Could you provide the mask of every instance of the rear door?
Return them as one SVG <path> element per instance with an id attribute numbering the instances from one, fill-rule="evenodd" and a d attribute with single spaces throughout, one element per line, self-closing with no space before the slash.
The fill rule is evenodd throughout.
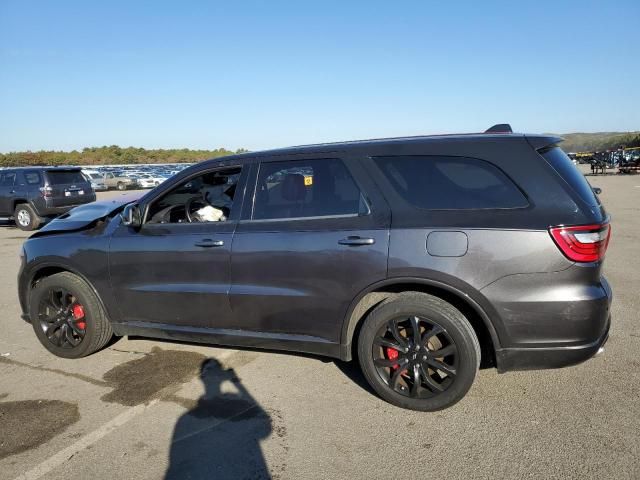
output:
<path id="1" fill-rule="evenodd" d="M 76 205 L 86 203 L 93 200 L 94 194 L 90 182 L 85 178 L 80 169 L 52 169 L 45 171 L 46 183 L 50 190 L 50 203 L 49 207 L 63 207 Z"/>
<path id="2" fill-rule="evenodd" d="M 9 215 L 13 215 L 13 199 L 15 198 L 14 191 L 14 187 L 16 179 L 16 172 L 11 170 L 5 170 L 0 172 L 0 215 L 8 216 Z"/>
<path id="3" fill-rule="evenodd" d="M 368 285 L 386 277 L 389 225 L 390 216 L 387 205 L 367 179 L 354 159 L 317 158 L 264 161 L 258 166 L 252 202 L 247 201 L 234 237 L 232 253 L 232 280 L 230 299 L 233 316 L 227 327 L 263 333 L 268 338 L 303 338 L 309 342 L 339 342 L 342 322 L 352 300 Z"/>

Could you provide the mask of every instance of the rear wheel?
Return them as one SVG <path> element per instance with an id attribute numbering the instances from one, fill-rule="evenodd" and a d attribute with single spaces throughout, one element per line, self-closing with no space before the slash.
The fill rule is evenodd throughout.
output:
<path id="1" fill-rule="evenodd" d="M 480 345 L 472 327 L 461 312 L 440 298 L 420 293 L 409 293 L 396 296 L 374 309 L 364 322 L 358 341 L 358 356 L 364 374 L 370 384 L 382 398 L 399 407 L 422 411 L 434 411 L 452 406 L 465 396 L 474 381 L 480 362 Z"/>
<path id="2" fill-rule="evenodd" d="M 117 190 L 122 191 L 126 190 L 126 185 L 124 183 L 120 182 L 118 182 L 117 185 Z"/>
<path id="3" fill-rule="evenodd" d="M 112 337 L 113 333 L 105 312 L 98 298 L 89 285 L 77 276 L 68 272 L 61 272 L 40 281 L 31 289 L 29 311 L 32 325 L 38 339 L 47 350 L 58 356 L 66 358 L 79 358 L 95 352 L 104 347 Z"/>
<path id="4" fill-rule="evenodd" d="M 40 226 L 42 222 L 42 218 L 38 216 L 32 207 L 28 204 L 20 204 L 16 206 L 14 213 L 14 220 L 17 227 L 24 231 L 29 231 L 36 230 Z"/>

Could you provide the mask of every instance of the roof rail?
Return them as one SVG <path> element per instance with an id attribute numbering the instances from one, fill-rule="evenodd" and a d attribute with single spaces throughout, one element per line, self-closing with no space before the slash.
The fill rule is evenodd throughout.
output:
<path id="1" fill-rule="evenodd" d="M 513 133 L 513 131 L 510 125 L 508 124 L 496 124 L 491 127 L 484 132 L 485 133 Z"/>

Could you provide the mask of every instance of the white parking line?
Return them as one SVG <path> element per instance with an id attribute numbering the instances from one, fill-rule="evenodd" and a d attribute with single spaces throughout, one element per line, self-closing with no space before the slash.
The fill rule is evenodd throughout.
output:
<path id="1" fill-rule="evenodd" d="M 176 386 L 174 385 L 160 391 L 157 398 L 146 404 L 137 405 L 120 414 L 97 429 L 84 436 L 68 447 L 58 452 L 45 460 L 33 468 L 15 478 L 15 480 L 37 480 L 43 477 L 81 451 L 92 445 L 128 422 L 132 419 L 158 403 L 168 394 L 174 393 Z M 223 361 L 235 352 L 231 350 L 214 358 L 220 361 Z"/>
<path id="2" fill-rule="evenodd" d="M 161 400 L 157 399 L 145 404 L 135 406 L 122 413 L 92 432 L 81 438 L 73 444 L 50 457 L 32 469 L 18 476 L 15 480 L 36 480 L 46 475 L 54 469 L 61 465 L 73 456 L 125 424 L 133 418 L 159 402 Z"/>

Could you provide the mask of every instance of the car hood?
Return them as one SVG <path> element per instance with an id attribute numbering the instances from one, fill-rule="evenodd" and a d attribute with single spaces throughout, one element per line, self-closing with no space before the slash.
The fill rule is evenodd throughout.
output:
<path id="1" fill-rule="evenodd" d="M 125 205 L 139 199 L 143 194 L 143 192 L 134 192 L 120 195 L 114 198 L 107 200 L 85 204 L 74 208 L 51 221 L 38 231 L 34 236 L 55 232 L 66 231 L 80 230 L 105 217 L 111 214 Z"/>

